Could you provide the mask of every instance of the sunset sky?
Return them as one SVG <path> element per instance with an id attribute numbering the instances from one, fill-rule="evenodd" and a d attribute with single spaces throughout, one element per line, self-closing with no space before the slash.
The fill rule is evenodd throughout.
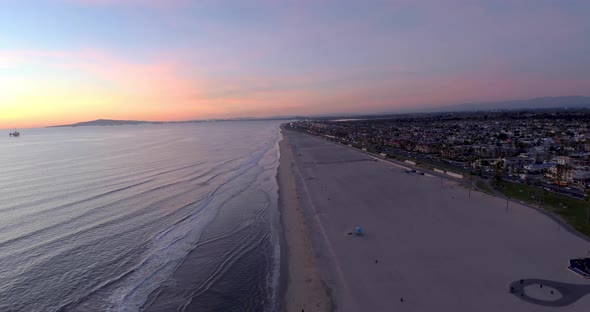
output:
<path id="1" fill-rule="evenodd" d="M 42 126 L 97 119 L 185 120 L 228 117 L 391 112 L 468 102 L 520 99 L 542 96 L 590 95 L 590 0 L 336 0 L 301 0 L 291 1 L 269 0 L 232 1 L 214 0 L 191 1 L 187 0 L 0 0 L 0 128 Z"/>

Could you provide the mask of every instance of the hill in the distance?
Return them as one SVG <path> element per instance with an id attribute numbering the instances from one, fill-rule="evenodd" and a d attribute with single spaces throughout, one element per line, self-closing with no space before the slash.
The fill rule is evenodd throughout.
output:
<path id="1" fill-rule="evenodd" d="M 459 112 L 478 111 L 501 110 L 557 109 L 579 109 L 590 108 L 590 97 L 586 96 L 559 96 L 557 97 L 543 97 L 531 99 L 494 102 L 476 103 L 469 103 L 419 110 L 410 111 L 413 113 L 422 113 L 431 112 L 435 113 L 442 112 Z M 280 120 L 303 119 L 307 117 L 297 116 L 275 116 L 277 117 L 258 118 L 242 117 L 230 119 L 195 120 L 167 122 L 153 121 L 123 120 L 99 119 L 97 120 L 64 125 L 52 126 L 53 127 L 103 126 L 129 125 L 150 124 L 175 123 L 183 123 L 225 121 L 244 121 L 267 120 Z M 367 117 L 381 115 L 395 115 L 400 113 L 382 113 L 365 115 L 360 114 L 334 115 L 324 115 L 310 116 L 308 117 L 321 118 L 335 117 L 342 118 L 350 118 L 363 116 Z"/>
<path id="2" fill-rule="evenodd" d="M 185 123 L 214 122 L 221 121 L 251 121 L 274 120 L 284 120 L 301 119 L 304 117 L 288 116 L 278 116 L 276 117 L 261 118 L 253 117 L 241 117 L 230 119 L 221 119 L 199 120 L 175 121 L 150 121 L 128 120 L 123 120 L 101 119 L 90 121 L 71 124 L 62 125 L 50 126 L 50 128 L 55 127 L 68 127 L 91 126 L 108 126 L 129 125 L 152 124 L 165 124 L 172 123 L 170 124 Z"/>
<path id="3" fill-rule="evenodd" d="M 156 124 L 161 122 L 140 121 L 134 120 L 119 120 L 101 119 L 92 121 L 82 122 L 72 124 L 52 126 L 50 127 L 67 127 L 90 126 L 108 126 L 127 125 L 150 124 Z"/>

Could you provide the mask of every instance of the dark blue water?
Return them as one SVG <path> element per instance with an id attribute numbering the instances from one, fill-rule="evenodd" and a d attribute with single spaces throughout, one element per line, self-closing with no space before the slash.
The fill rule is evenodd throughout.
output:
<path id="1" fill-rule="evenodd" d="M 186 124 L 35 129 L 23 130 L 21 138 L 0 137 L 0 311 L 276 311 L 279 251 L 276 229 L 277 186 L 275 178 L 278 161 L 278 122 L 218 122 Z"/>

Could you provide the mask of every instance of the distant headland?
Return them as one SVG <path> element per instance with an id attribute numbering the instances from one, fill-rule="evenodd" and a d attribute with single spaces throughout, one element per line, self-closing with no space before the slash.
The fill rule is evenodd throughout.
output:
<path id="1" fill-rule="evenodd" d="M 285 116 L 263 117 L 241 117 L 225 119 L 210 119 L 178 121 L 151 121 L 129 120 L 98 119 L 96 120 L 63 125 L 49 126 L 49 128 L 54 127 L 104 126 L 134 125 L 149 124 L 193 123 L 208 122 L 235 121 L 285 120 L 318 119 L 359 118 L 380 118 L 386 116 L 390 116 L 404 114 L 411 114 L 465 112 L 498 111 L 533 110 L 559 110 L 563 109 L 574 110 L 583 110 L 590 109 L 590 97 L 586 96 L 557 96 L 553 97 L 542 97 L 530 99 L 494 102 L 467 103 L 437 107 L 426 109 L 413 109 L 394 112 L 393 111 L 387 112 L 373 113 L 319 114 L 303 116 Z"/>
<path id="2" fill-rule="evenodd" d="M 93 126 L 110 126 L 131 125 L 154 124 L 165 124 L 188 123 L 213 122 L 224 121 L 246 121 L 269 120 L 288 120 L 301 119 L 304 117 L 290 116 L 283 116 L 279 117 L 257 118 L 246 117 L 229 119 L 221 119 L 199 120 L 175 121 L 151 121 L 129 120 L 98 119 L 97 120 L 81 122 L 70 124 L 59 125 L 49 126 L 46 128 L 63 127 L 70 127 Z"/>
<path id="3" fill-rule="evenodd" d="M 67 127 L 90 126 L 109 126 L 128 125 L 151 124 L 158 124 L 163 122 L 142 121 L 132 120 L 120 120 L 102 119 L 98 119 L 92 121 L 80 122 L 72 124 L 49 126 L 50 127 Z"/>

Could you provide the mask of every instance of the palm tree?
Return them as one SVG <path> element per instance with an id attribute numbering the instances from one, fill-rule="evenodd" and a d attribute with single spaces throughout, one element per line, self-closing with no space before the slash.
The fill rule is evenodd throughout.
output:
<path id="1" fill-rule="evenodd" d="M 542 205 L 541 198 L 542 193 L 543 195 L 543 191 L 541 187 L 542 185 L 541 181 L 539 179 L 535 179 L 533 183 L 533 184 L 535 188 L 535 199 L 538 201 L 539 205 Z"/>
<path id="2" fill-rule="evenodd" d="M 496 186 L 500 186 L 502 183 L 503 182 L 502 175 L 504 172 L 504 161 L 500 160 L 497 160 L 493 166 L 494 170 L 494 184 L 496 184 Z"/>

